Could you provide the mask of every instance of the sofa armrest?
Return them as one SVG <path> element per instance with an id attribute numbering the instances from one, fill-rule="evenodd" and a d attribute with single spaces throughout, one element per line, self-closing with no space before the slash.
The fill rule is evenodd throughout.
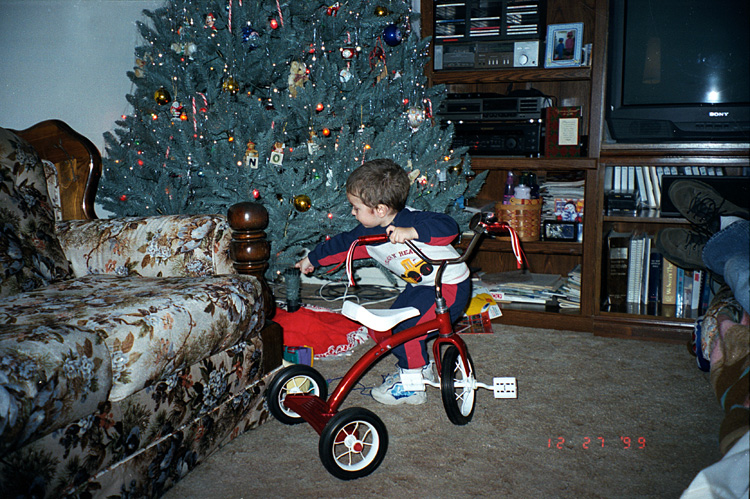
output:
<path id="1" fill-rule="evenodd" d="M 231 234 L 226 217 L 218 215 L 166 215 L 168 216 L 118 218 L 95 220 L 74 220 L 57 222 L 56 230 L 64 252 L 70 262 L 75 275 L 79 277 L 89 274 L 108 274 L 154 276 L 198 276 L 236 273 L 229 255 Z"/>

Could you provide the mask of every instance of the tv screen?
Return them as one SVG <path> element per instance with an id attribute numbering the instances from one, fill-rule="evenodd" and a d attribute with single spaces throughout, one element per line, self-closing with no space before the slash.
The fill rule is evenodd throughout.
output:
<path id="1" fill-rule="evenodd" d="M 733 0 L 711 3 L 694 0 L 612 0 L 610 12 L 610 43 L 608 77 L 608 100 L 607 119 L 612 137 L 619 141 L 638 142 L 725 140 L 748 140 L 750 133 L 750 11 L 748 0 Z"/>

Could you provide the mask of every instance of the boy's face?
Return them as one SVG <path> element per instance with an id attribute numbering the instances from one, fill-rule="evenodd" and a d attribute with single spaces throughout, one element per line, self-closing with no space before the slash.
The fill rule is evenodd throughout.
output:
<path id="1" fill-rule="evenodd" d="M 386 227 L 392 219 L 392 216 L 389 220 L 386 214 L 390 212 L 384 205 L 381 205 L 377 208 L 372 208 L 365 205 L 359 197 L 351 194 L 347 194 L 347 198 L 352 206 L 352 214 L 364 227 L 369 228 L 380 226 Z"/>

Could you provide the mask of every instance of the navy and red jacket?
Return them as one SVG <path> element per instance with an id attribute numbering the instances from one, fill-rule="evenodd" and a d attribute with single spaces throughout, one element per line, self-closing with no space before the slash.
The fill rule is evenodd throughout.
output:
<path id="1" fill-rule="evenodd" d="M 449 259 L 459 257 L 458 253 L 451 244 L 458 234 L 458 224 L 449 215 L 426 211 L 407 209 L 399 211 L 391 224 L 397 227 L 415 227 L 419 237 L 412 241 L 428 257 L 434 259 Z M 423 261 L 409 248 L 404 244 L 387 242 L 380 244 L 373 244 L 357 246 L 353 255 L 354 259 L 372 258 L 385 266 L 394 273 L 406 281 L 415 285 L 426 286 L 434 286 L 435 268 Z M 385 234 L 385 227 L 366 228 L 361 224 L 350 231 L 339 234 L 316 246 L 307 256 L 314 267 L 333 265 L 343 262 L 353 241 L 359 236 Z M 468 278 L 470 273 L 466 264 L 448 265 L 443 274 L 443 284 L 456 284 Z"/>

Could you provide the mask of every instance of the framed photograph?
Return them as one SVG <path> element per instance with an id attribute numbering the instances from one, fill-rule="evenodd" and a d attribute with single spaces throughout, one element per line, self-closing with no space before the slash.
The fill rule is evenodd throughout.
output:
<path id="1" fill-rule="evenodd" d="M 582 65 L 582 49 L 583 23 L 569 23 L 567 24 L 556 24 L 548 25 L 547 30 L 547 37 L 545 61 L 544 68 L 577 67 Z"/>
<path id="2" fill-rule="evenodd" d="M 542 228 L 542 238 L 546 241 L 578 241 L 578 222 L 573 222 L 550 220 L 544 220 Z"/>

